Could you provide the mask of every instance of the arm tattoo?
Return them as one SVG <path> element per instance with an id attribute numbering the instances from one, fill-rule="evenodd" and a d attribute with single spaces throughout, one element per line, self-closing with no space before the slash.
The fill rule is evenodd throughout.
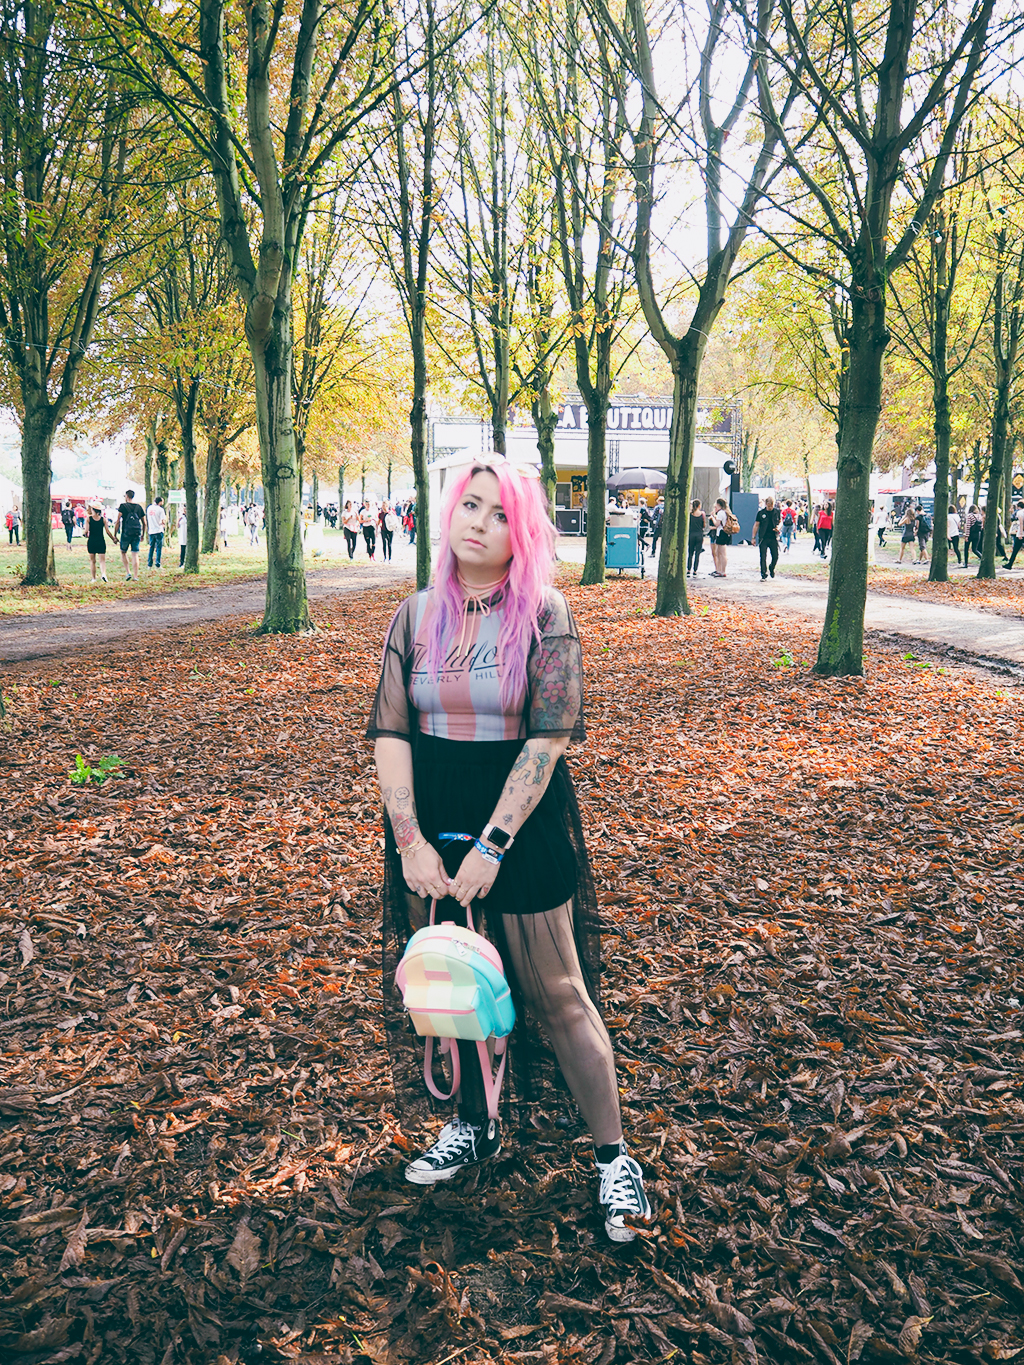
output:
<path id="1" fill-rule="evenodd" d="M 495 817 L 507 828 L 522 824 L 543 794 L 552 771 L 552 754 L 542 747 L 543 742 L 526 741 L 513 766 L 502 794 L 501 805 L 511 805 L 521 813 L 518 820 L 511 809 Z"/>
<path id="2" fill-rule="evenodd" d="M 400 850 L 419 842 L 422 836 L 417 819 L 410 789 L 404 785 L 393 790 L 390 786 L 382 790 L 386 810 L 390 819 L 395 839 Z"/>

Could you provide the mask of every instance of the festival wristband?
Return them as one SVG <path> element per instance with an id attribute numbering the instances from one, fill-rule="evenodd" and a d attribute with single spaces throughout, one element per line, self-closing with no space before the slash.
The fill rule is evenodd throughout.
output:
<path id="1" fill-rule="evenodd" d="M 484 860 L 496 866 L 500 866 L 503 855 L 495 850 L 489 848 L 478 839 L 474 840 L 474 846 L 476 850 Z"/>

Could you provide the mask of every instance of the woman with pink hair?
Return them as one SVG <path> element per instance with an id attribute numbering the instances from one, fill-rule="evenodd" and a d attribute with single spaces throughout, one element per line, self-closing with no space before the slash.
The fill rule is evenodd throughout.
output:
<path id="1" fill-rule="evenodd" d="M 590 985 L 598 962 L 598 924 L 593 885 L 569 772 L 563 756 L 570 740 L 583 738 L 581 649 L 576 626 L 565 598 L 551 586 L 556 535 L 538 481 L 503 460 L 475 465 L 456 480 L 443 506 L 440 553 L 432 587 L 405 600 L 390 626 L 370 726 L 385 809 L 384 964 L 386 1019 L 397 1095 L 413 1109 L 424 1104 L 422 1081 L 393 975 L 405 942 L 427 919 L 429 900 L 437 898 L 437 921 L 465 921 L 465 911 L 475 900 L 505 965 L 518 1016 L 509 1060 L 520 1099 L 535 1097 L 545 1069 L 535 1021 L 543 1027 L 563 1077 L 593 1137 L 606 1234 L 615 1242 L 632 1241 L 636 1233 L 626 1220 L 650 1218 L 641 1169 L 624 1145 L 613 1051 Z M 500 1152 L 499 1121 L 489 1118 L 475 1044 L 459 1044 L 462 1079 L 457 1117 L 444 1126 L 435 1144 L 405 1168 L 407 1181 L 432 1185 Z"/>

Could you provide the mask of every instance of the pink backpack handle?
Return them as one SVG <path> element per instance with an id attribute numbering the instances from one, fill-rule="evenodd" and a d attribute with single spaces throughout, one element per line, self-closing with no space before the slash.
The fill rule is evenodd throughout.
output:
<path id="1" fill-rule="evenodd" d="M 494 1040 L 494 1054 L 502 1058 L 497 1071 L 492 1073 L 492 1064 L 486 1041 L 477 1041 L 476 1045 L 481 1065 L 481 1074 L 489 1118 L 498 1120 L 498 1103 L 507 1060 L 506 1037 Z M 452 1089 L 446 1094 L 435 1083 L 432 1075 L 433 1037 L 428 1036 L 425 1040 L 423 1075 L 429 1092 L 441 1101 L 452 1101 L 459 1092 L 461 1084 L 461 1068 L 458 1044 L 446 1039 L 442 1041 L 441 1052 L 450 1052 L 452 1075 Z M 437 901 L 431 899 L 430 924 L 434 926 Z M 467 927 L 475 932 L 470 908 L 466 907 Z"/>

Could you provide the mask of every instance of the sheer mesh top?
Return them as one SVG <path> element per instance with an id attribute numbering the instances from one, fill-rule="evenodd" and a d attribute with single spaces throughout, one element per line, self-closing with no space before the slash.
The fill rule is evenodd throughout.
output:
<path id="1" fill-rule="evenodd" d="M 431 588 L 407 597 L 394 616 L 384 648 L 381 674 L 366 735 L 370 739 L 389 736 L 407 739 L 414 728 L 439 738 L 475 741 L 499 741 L 540 736 L 583 738 L 581 646 L 575 622 L 563 594 L 549 588 L 538 619 L 540 635 L 528 655 L 526 693 L 503 706 L 500 695 L 503 664 L 496 647 L 504 613 L 500 591 L 491 600 L 489 614 L 470 609 L 466 636 L 461 646 L 452 648 L 436 680 L 428 675 L 425 664 L 429 625 L 435 602 Z"/>

